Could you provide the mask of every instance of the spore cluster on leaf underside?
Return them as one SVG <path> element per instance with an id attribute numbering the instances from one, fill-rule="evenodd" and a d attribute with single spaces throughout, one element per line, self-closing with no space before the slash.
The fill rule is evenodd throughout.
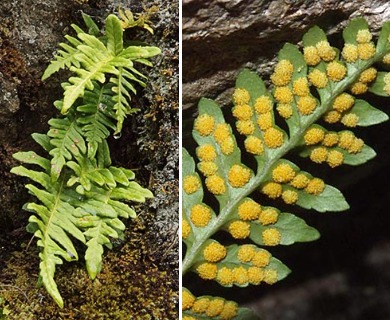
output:
<path id="1" fill-rule="evenodd" d="M 290 208 L 297 206 L 319 212 L 348 210 L 349 206 L 341 192 L 291 161 L 289 155 L 294 153 L 317 164 L 328 166 L 330 171 L 342 165 L 358 166 L 375 157 L 375 151 L 354 133 L 354 128 L 371 126 L 388 120 L 388 116 L 367 102 L 367 92 L 384 97 L 390 97 L 390 22 L 385 23 L 375 43 L 367 23 L 362 17 L 350 22 L 343 32 L 345 43 L 340 49 L 331 46 L 323 30 L 315 26 L 304 35 L 302 48 L 287 42 L 278 54 L 278 61 L 271 77 L 272 86 L 268 90 L 264 83 L 254 72 L 243 70 L 238 77 L 232 99 L 233 105 L 230 111 L 235 121 L 227 121 L 220 108 L 214 101 L 202 98 L 199 104 L 199 114 L 194 123 L 193 136 L 198 146 L 193 157 L 187 150 L 183 149 L 183 193 L 182 238 L 185 245 L 185 253 L 183 261 L 183 275 L 192 271 L 202 279 L 214 281 L 225 287 L 245 287 L 249 285 L 274 284 L 287 276 L 291 271 L 266 248 L 276 246 L 316 240 L 320 233 L 297 216 L 277 207 Z M 208 295 L 197 297 L 183 287 L 183 319 L 244 319 L 257 318 L 249 309 L 239 307 L 236 303 Z M 224 244 L 224 237 L 214 237 L 218 232 L 226 232 L 230 244 Z M 256 166 L 247 165 L 243 159 L 253 156 Z M 217 201 L 208 203 L 209 197 L 214 197 Z"/>
<path id="2" fill-rule="evenodd" d="M 27 229 L 38 239 L 40 263 L 40 279 L 48 292 L 59 306 L 63 307 L 64 303 L 54 278 L 56 266 L 66 261 L 78 260 L 79 254 L 74 243 L 76 239 L 85 245 L 84 259 L 89 276 L 94 279 L 101 270 L 104 247 L 112 248 L 111 238 L 124 238 L 125 225 L 121 218 L 135 218 L 136 214 L 129 202 L 142 202 L 153 196 L 149 190 L 140 186 L 135 180 L 134 172 L 126 168 L 114 166 L 111 161 L 109 146 L 107 140 L 109 136 L 119 137 L 126 116 L 139 110 L 130 107 L 131 95 L 136 94 L 136 85 L 146 86 L 144 81 L 147 77 L 137 70 L 137 65 L 142 64 L 152 66 L 150 58 L 160 53 L 160 48 L 143 45 L 125 45 L 123 36 L 124 28 L 130 27 L 112 13 L 106 20 L 103 32 L 88 15 L 82 15 L 88 32 L 75 25 L 71 25 L 77 36 L 65 35 L 67 42 L 61 43 L 57 55 L 47 68 L 42 78 L 44 80 L 61 69 L 68 69 L 73 74 L 62 86 L 64 90 L 63 98 L 53 104 L 61 111 L 62 115 L 49 121 L 50 130 L 45 134 L 33 133 L 33 138 L 43 149 L 42 156 L 34 152 L 18 152 L 12 156 L 25 165 L 12 168 L 12 173 L 29 178 L 31 182 L 25 186 L 37 201 L 26 204 L 25 209 L 32 212 Z"/>

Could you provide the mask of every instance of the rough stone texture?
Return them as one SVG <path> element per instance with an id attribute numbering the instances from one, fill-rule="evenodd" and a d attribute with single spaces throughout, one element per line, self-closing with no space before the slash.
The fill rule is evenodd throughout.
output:
<path id="1" fill-rule="evenodd" d="M 387 0 L 341 1 L 331 0 L 309 1 L 297 1 L 279 0 L 269 1 L 253 0 L 245 1 L 241 0 L 229 1 L 221 0 L 213 1 L 183 0 L 183 109 L 194 107 L 202 96 L 217 100 L 224 105 L 230 102 L 230 95 L 237 73 L 245 67 L 255 70 L 266 80 L 270 74 L 276 54 L 285 42 L 297 43 L 311 26 L 318 25 L 327 31 L 328 35 L 339 37 L 339 33 L 350 18 L 361 15 L 365 16 L 375 33 L 384 21 L 390 19 L 390 4 Z"/>
<path id="2" fill-rule="evenodd" d="M 13 153 L 22 150 L 39 149 L 29 135 L 34 132 L 46 132 L 48 128 L 47 121 L 58 112 L 51 103 L 62 96 L 60 84 L 69 75 L 65 72 L 55 75 L 43 83 L 40 78 L 65 34 L 71 33 L 70 23 L 83 26 L 81 11 L 91 15 L 98 25 L 102 25 L 107 15 L 116 11 L 119 5 L 135 13 L 148 11 L 155 30 L 154 36 L 141 29 L 126 31 L 128 39 L 136 39 L 161 48 L 163 54 L 153 60 L 154 68 L 142 67 L 141 71 L 148 76 L 147 88 L 138 88 L 138 95 L 132 99 L 132 106 L 142 109 L 140 113 L 126 120 L 121 138 L 109 140 L 114 163 L 133 169 L 139 182 L 153 191 L 155 198 L 135 208 L 139 215 L 138 220 L 125 222 L 129 228 L 125 242 L 116 242 L 114 250 L 107 255 L 106 266 L 102 273 L 102 279 L 110 276 L 117 277 L 127 269 L 131 277 L 138 277 L 132 288 L 142 293 L 131 293 L 130 289 L 117 286 L 117 290 L 140 297 L 132 302 L 132 314 L 142 319 L 176 318 L 178 303 L 178 143 L 178 75 L 179 53 L 178 34 L 179 8 L 178 1 L 104 0 L 30 0 L 5 0 L 0 2 L 0 194 L 2 206 L 0 217 L 1 234 L 0 239 L 0 290 L 3 284 L 19 284 L 21 291 L 7 291 L 17 308 L 25 308 L 34 314 L 33 319 L 84 319 L 89 318 L 114 319 L 107 309 L 105 315 L 96 315 L 99 311 L 97 306 L 94 315 L 92 302 L 95 293 L 82 293 L 82 300 L 70 290 L 65 300 L 69 307 L 77 305 L 78 313 L 53 311 L 53 302 L 41 287 L 38 292 L 34 287 L 38 270 L 38 253 L 35 248 L 35 239 L 27 255 L 20 254 L 32 236 L 25 231 L 29 214 L 20 208 L 30 198 L 24 188 L 25 180 L 10 174 L 9 170 L 18 163 L 11 158 Z M 57 274 L 60 286 L 64 286 L 63 281 L 80 273 L 84 276 L 83 265 L 65 264 L 63 270 L 59 268 Z M 157 299 L 156 290 L 150 296 L 155 302 L 146 307 L 139 304 L 142 299 L 148 300 L 147 290 L 142 289 L 143 282 L 148 288 L 155 286 L 167 291 Z M 131 262 L 121 265 L 121 270 L 115 268 L 116 261 L 123 257 Z M 116 299 L 116 293 L 107 288 L 104 299 Z M 25 301 L 21 292 L 27 292 L 31 305 L 24 306 Z M 76 290 L 88 290 L 87 286 L 81 286 Z M 28 270 L 27 265 L 34 266 L 34 271 Z M 126 256 L 122 251 L 126 245 Z M 135 314 L 137 307 L 141 313 Z M 18 276 L 11 270 L 17 270 Z M 83 308 L 89 312 L 83 314 Z M 14 313 L 13 318 L 20 319 Z M 120 307 L 119 303 L 113 309 Z"/>
<path id="3" fill-rule="evenodd" d="M 390 203 L 388 181 L 390 175 L 389 122 L 376 126 L 357 130 L 358 134 L 379 154 L 370 162 L 356 168 L 347 166 L 333 170 L 303 161 L 299 162 L 307 171 L 315 174 L 342 191 L 352 210 L 337 214 L 319 214 L 289 207 L 290 211 L 305 219 L 307 223 L 320 231 L 321 237 L 318 241 L 285 247 L 272 248 L 271 252 L 292 269 L 292 273 L 284 280 L 272 286 L 253 286 L 246 288 L 224 288 L 210 281 L 199 281 L 198 277 L 191 274 L 185 277 L 185 285 L 196 295 L 213 294 L 234 300 L 255 310 L 263 320 L 357 320 L 369 319 L 382 320 L 390 319 L 389 238 L 388 226 L 390 217 L 387 213 Z M 390 19 L 390 3 L 384 0 L 370 1 L 239 1 L 207 1 L 183 0 L 183 145 L 193 151 L 195 146 L 191 134 L 193 120 L 197 113 L 196 105 L 201 97 L 213 98 L 223 107 L 231 105 L 231 96 L 237 73 L 245 67 L 255 71 L 269 84 L 269 76 L 276 61 L 276 55 L 285 42 L 299 43 L 304 33 L 312 26 L 317 25 L 324 29 L 332 43 L 339 47 L 342 43 L 341 31 L 350 18 L 362 15 L 368 20 L 372 31 L 377 35 L 383 22 Z M 370 96 L 372 104 L 388 113 L 388 100 Z"/>

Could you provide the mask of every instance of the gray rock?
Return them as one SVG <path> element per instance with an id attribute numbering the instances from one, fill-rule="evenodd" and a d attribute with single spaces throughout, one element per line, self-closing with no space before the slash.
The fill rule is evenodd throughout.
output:
<path id="1" fill-rule="evenodd" d="M 242 68 L 248 68 L 257 71 L 266 81 L 270 73 L 277 53 L 285 42 L 298 43 L 306 31 L 314 25 L 318 25 L 324 29 L 332 40 L 338 40 L 342 29 L 352 17 L 363 16 L 368 20 L 373 32 L 377 33 L 383 22 L 390 19 L 390 4 L 387 0 L 363 1 L 310 0 L 306 1 L 277 0 L 271 1 L 254 0 L 244 1 L 227 1 L 223 0 L 211 1 L 183 0 L 183 108 L 187 109 L 195 106 L 201 97 L 206 97 L 215 99 L 223 105 L 230 103 L 230 97 L 229 93 L 234 85 L 235 77 Z"/>

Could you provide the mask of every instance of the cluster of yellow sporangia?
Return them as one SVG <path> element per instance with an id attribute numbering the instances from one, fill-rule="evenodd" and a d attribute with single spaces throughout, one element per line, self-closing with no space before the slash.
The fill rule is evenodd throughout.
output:
<path id="1" fill-rule="evenodd" d="M 349 131 L 333 132 L 328 132 L 323 128 L 314 125 L 307 130 L 304 135 L 304 141 L 307 146 L 314 146 L 310 154 L 310 159 L 316 163 L 322 163 L 326 162 L 332 168 L 339 166 L 344 162 L 344 155 L 343 151 L 352 154 L 357 154 L 364 148 L 364 141 L 361 139 L 356 137 L 353 132 Z"/>
<path id="2" fill-rule="evenodd" d="M 308 46 L 304 47 L 304 58 L 307 64 L 314 67 L 322 61 L 326 62 L 326 73 L 318 69 L 314 69 L 309 73 L 308 78 L 311 84 L 318 88 L 325 88 L 330 80 L 336 82 L 343 80 L 347 74 L 347 69 L 343 62 L 336 59 L 337 55 L 335 49 L 331 47 L 327 41 L 320 41 L 314 46 Z M 342 51 L 341 55 L 345 62 L 350 63 L 354 63 L 360 60 L 367 60 L 374 57 L 376 50 L 374 43 L 372 41 L 372 35 L 368 29 L 362 29 L 357 32 L 356 39 L 356 44 L 350 43 L 346 43 Z M 375 80 L 377 73 L 375 68 L 371 67 L 364 71 L 357 81 L 351 86 L 350 91 L 354 94 L 362 94 L 367 92 L 369 84 Z M 356 122 L 356 117 L 347 115 L 344 120 L 347 126 Z M 339 121 L 334 113 L 328 118 L 335 122 Z M 384 61 L 390 59 L 388 56 Z"/>
<path id="3" fill-rule="evenodd" d="M 302 190 L 309 194 L 318 195 L 322 193 L 325 187 L 325 183 L 320 179 L 310 177 L 307 173 L 298 172 L 288 163 L 283 162 L 276 166 L 272 171 L 272 180 L 264 184 L 261 189 L 262 193 L 273 199 L 281 197 L 286 204 L 295 204 L 299 199 L 298 190 Z"/>
<path id="4" fill-rule="evenodd" d="M 263 207 L 258 203 L 251 199 L 247 198 L 239 205 L 237 210 L 238 218 L 230 222 L 227 229 L 234 239 L 244 239 L 249 237 L 251 231 L 250 222 L 257 222 L 266 227 L 262 233 L 262 240 L 265 246 L 274 246 L 279 244 L 281 239 L 281 235 L 278 229 L 272 225 L 276 223 L 279 215 L 279 211 L 272 207 Z"/>
<path id="5" fill-rule="evenodd" d="M 255 155 L 261 155 L 264 151 L 264 145 L 269 148 L 279 148 L 283 143 L 283 133 L 275 127 L 273 115 L 273 103 L 271 98 L 267 95 L 263 95 L 257 98 L 252 109 L 249 92 L 247 90 L 240 88 L 236 88 L 233 97 L 234 104 L 233 111 L 233 116 L 237 119 L 236 123 L 236 127 L 239 133 L 247 137 L 244 143 L 246 151 Z M 256 128 L 256 124 L 262 132 L 262 139 L 255 135 Z M 253 117 L 255 113 L 256 123 L 254 122 Z"/>
<path id="6" fill-rule="evenodd" d="M 292 79 L 294 68 L 293 64 L 289 61 L 284 59 L 279 61 L 276 66 L 274 72 L 271 76 L 271 80 L 275 86 L 274 93 L 274 97 L 277 102 L 277 110 L 280 116 L 286 119 L 290 118 L 292 116 L 293 110 L 292 104 L 295 98 L 298 111 L 302 115 L 308 115 L 312 114 L 318 105 L 318 101 L 311 95 L 308 80 L 305 76 L 300 77 L 292 81 Z"/>
<path id="7" fill-rule="evenodd" d="M 228 320 L 232 319 L 237 316 L 238 310 L 238 306 L 235 302 L 226 300 L 222 298 L 218 297 L 211 297 L 207 296 L 199 297 L 195 297 L 191 292 L 186 289 L 183 289 L 182 296 L 182 310 L 191 312 L 200 316 L 212 318 L 213 317 L 217 317 L 222 320 Z M 183 320 L 195 320 L 198 318 L 195 316 L 183 315 Z"/>
<path id="8" fill-rule="evenodd" d="M 232 264 L 216 264 L 226 257 L 227 249 L 222 245 L 216 241 L 211 241 L 203 250 L 203 257 L 205 261 L 198 265 L 196 270 L 200 277 L 207 280 L 215 280 L 224 286 L 230 286 L 234 285 L 241 286 L 245 286 L 249 284 L 257 285 L 263 282 L 270 284 L 275 283 L 278 279 L 278 274 L 275 269 L 268 267 L 270 263 L 271 255 L 268 251 L 258 248 L 253 245 L 241 245 L 237 252 L 237 259 L 241 264 L 237 266 L 233 266 Z"/>
<path id="9" fill-rule="evenodd" d="M 347 93 L 342 93 L 334 99 L 334 101 L 332 105 L 332 109 L 324 115 L 324 120 L 327 122 L 332 124 L 341 121 L 341 123 L 348 127 L 355 127 L 358 123 L 359 119 L 357 115 L 350 111 L 355 103 L 355 98 L 351 95 Z M 362 73 L 363 76 L 369 74 L 371 69 L 368 69 Z M 376 75 L 376 70 L 372 68 L 375 72 Z"/>

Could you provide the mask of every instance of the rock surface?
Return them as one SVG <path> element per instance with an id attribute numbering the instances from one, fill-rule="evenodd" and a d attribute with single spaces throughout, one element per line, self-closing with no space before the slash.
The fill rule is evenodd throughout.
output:
<path id="1" fill-rule="evenodd" d="M 277 53 L 285 42 L 297 43 L 308 29 L 314 25 L 318 25 L 327 31 L 328 35 L 337 40 L 340 32 L 350 18 L 363 15 L 368 20 L 373 32 L 377 32 L 383 21 L 390 20 L 390 3 L 385 0 L 342 1 L 338 0 L 302 1 L 276 0 L 272 1 L 256 0 L 244 1 L 240 0 L 228 1 L 223 0 L 211 1 L 183 0 L 183 108 L 187 109 L 195 106 L 201 97 L 206 97 L 217 100 L 223 105 L 230 103 L 230 96 L 235 78 L 239 71 L 245 67 L 257 71 L 266 81 L 269 77 Z"/>

